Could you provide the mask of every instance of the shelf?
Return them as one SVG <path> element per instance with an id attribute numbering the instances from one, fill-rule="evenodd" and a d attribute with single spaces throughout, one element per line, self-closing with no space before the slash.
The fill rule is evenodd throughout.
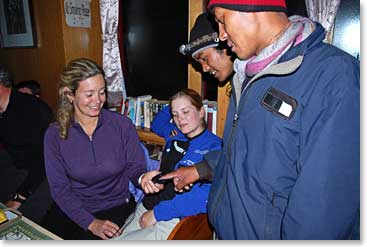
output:
<path id="1" fill-rule="evenodd" d="M 140 140 L 144 142 L 148 142 L 153 144 L 162 145 L 162 147 L 165 143 L 165 142 L 164 138 L 161 137 L 150 131 L 150 129 L 146 128 L 136 127 L 137 132 Z"/>

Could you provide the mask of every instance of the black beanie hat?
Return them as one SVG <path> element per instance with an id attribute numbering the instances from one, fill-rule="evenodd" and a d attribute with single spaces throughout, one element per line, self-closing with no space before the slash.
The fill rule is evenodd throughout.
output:
<path id="1" fill-rule="evenodd" d="M 206 12 L 201 14 L 196 18 L 195 23 L 193 27 L 190 32 L 189 44 L 181 45 L 179 51 L 184 55 L 190 55 L 193 57 L 199 52 L 205 49 L 212 47 L 216 47 L 219 45 L 219 41 L 217 29 L 217 26 L 210 14 Z"/>

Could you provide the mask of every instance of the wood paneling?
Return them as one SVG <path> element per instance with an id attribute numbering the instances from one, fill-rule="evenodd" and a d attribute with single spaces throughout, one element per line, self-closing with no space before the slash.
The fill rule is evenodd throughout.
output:
<path id="1" fill-rule="evenodd" d="M 217 103 L 217 133 L 216 133 L 219 137 L 223 137 L 223 135 L 225 123 L 228 107 L 230 99 L 227 89 L 230 83 L 228 82 L 223 86 L 218 86 Z"/>
<path id="2" fill-rule="evenodd" d="M 100 65 L 102 65 L 102 50 L 101 23 L 99 11 L 99 0 L 91 0 L 91 28 L 82 28 L 70 27 L 66 25 L 65 16 L 66 15 L 62 15 L 62 22 L 64 45 L 65 55 L 65 59 L 67 62 L 74 59 L 82 57 L 86 57 L 91 59 L 95 61 Z M 59 0 L 61 9 L 64 13 L 64 0 Z"/>
<path id="3" fill-rule="evenodd" d="M 202 79 L 200 71 L 196 71 L 194 67 L 190 64 L 188 66 L 188 88 L 190 88 L 194 90 L 200 94 L 201 95 L 203 95 L 203 92 Z M 189 2 L 188 32 L 189 33 L 194 24 L 196 19 L 198 15 L 202 13 L 204 8 L 204 1 L 200 0 L 188 0 Z"/>
<path id="4" fill-rule="evenodd" d="M 88 57 L 100 64 L 102 63 L 102 52 L 101 25 L 99 11 L 99 0 L 91 0 L 91 28 L 75 28 L 66 26 L 63 6 L 64 0 L 32 0 L 33 15 L 38 42 L 38 48 L 27 48 L 23 49 L 15 48 L 0 49 L 0 63 L 7 67 L 13 75 L 15 82 L 33 79 L 40 82 L 42 90 L 42 98 L 55 110 L 57 106 L 57 88 L 59 80 L 59 76 L 63 68 L 69 60 L 80 57 Z"/>
<path id="5" fill-rule="evenodd" d="M 41 89 L 42 98 L 53 108 L 55 108 L 57 104 L 57 95 L 56 88 L 59 74 L 65 63 L 64 60 L 64 55 L 61 22 L 61 12 L 58 1 L 40 0 L 32 1 L 33 7 L 34 28 L 36 29 L 38 44 L 38 48 L 27 48 L 23 49 L 15 48 L 0 49 L 0 63 L 7 67 L 13 75 L 15 82 L 34 79 L 40 82 L 42 90 Z"/>

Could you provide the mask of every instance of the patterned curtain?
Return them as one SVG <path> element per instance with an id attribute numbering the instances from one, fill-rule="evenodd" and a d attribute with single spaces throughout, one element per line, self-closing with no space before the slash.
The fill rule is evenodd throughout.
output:
<path id="1" fill-rule="evenodd" d="M 326 32 L 326 37 L 324 41 L 328 43 L 332 43 L 333 35 L 333 31 L 334 27 L 335 19 L 340 3 L 341 0 L 305 0 L 307 11 L 310 18 L 311 19 L 318 22 L 325 28 Z"/>
<path id="2" fill-rule="evenodd" d="M 109 106 L 117 106 L 121 104 L 122 99 L 126 99 L 126 92 L 122 68 L 121 67 L 120 53 L 119 50 L 117 34 L 119 10 L 119 0 L 100 0 L 100 12 L 102 29 L 103 49 L 103 68 L 105 73 L 105 77 L 107 84 L 108 97 L 107 101 Z"/>

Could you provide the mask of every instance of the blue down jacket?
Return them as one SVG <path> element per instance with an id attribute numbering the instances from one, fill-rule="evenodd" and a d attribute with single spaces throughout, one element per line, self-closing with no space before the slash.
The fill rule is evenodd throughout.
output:
<path id="1" fill-rule="evenodd" d="M 207 212 L 208 197 L 211 184 L 209 183 L 202 183 L 204 184 L 197 183 L 191 188 L 189 192 L 178 194 L 171 200 L 162 201 L 154 207 L 154 214 L 157 221 L 169 220 L 173 218 L 180 218 Z M 191 140 L 187 152 L 179 162 L 175 166 L 175 170 L 180 166 L 187 166 L 192 165 L 201 161 L 204 159 L 204 155 L 210 151 L 220 150 L 222 146 L 222 142 L 220 138 L 206 129 L 201 135 Z M 166 142 L 165 148 L 167 153 L 167 147 L 170 147 L 171 140 L 188 140 L 177 128 L 174 123 L 170 123 L 171 116 L 170 107 L 166 107 L 156 115 L 152 123 L 152 130 L 159 135 L 165 138 Z M 170 134 L 174 128 L 179 134 L 171 138 Z"/>
<path id="2" fill-rule="evenodd" d="M 351 56 L 334 47 L 322 42 L 325 36 L 323 28 L 317 23 L 317 28 L 307 39 L 284 54 L 278 64 L 271 66 L 251 80 L 249 85 L 241 95 L 238 105 L 233 92 L 228 112 L 223 139 L 224 147 L 220 152 L 210 153 L 205 157 L 214 172 L 213 184 L 210 192 L 208 206 L 209 217 L 220 239 L 349 239 L 354 222 L 358 221 L 360 202 L 360 120 L 359 111 L 360 81 L 359 62 Z M 288 118 L 266 108 L 262 103 L 270 91 L 276 91 L 291 98 L 294 106 L 285 111 Z M 277 101 L 271 102 L 271 96 L 267 102 L 276 106 Z"/>

